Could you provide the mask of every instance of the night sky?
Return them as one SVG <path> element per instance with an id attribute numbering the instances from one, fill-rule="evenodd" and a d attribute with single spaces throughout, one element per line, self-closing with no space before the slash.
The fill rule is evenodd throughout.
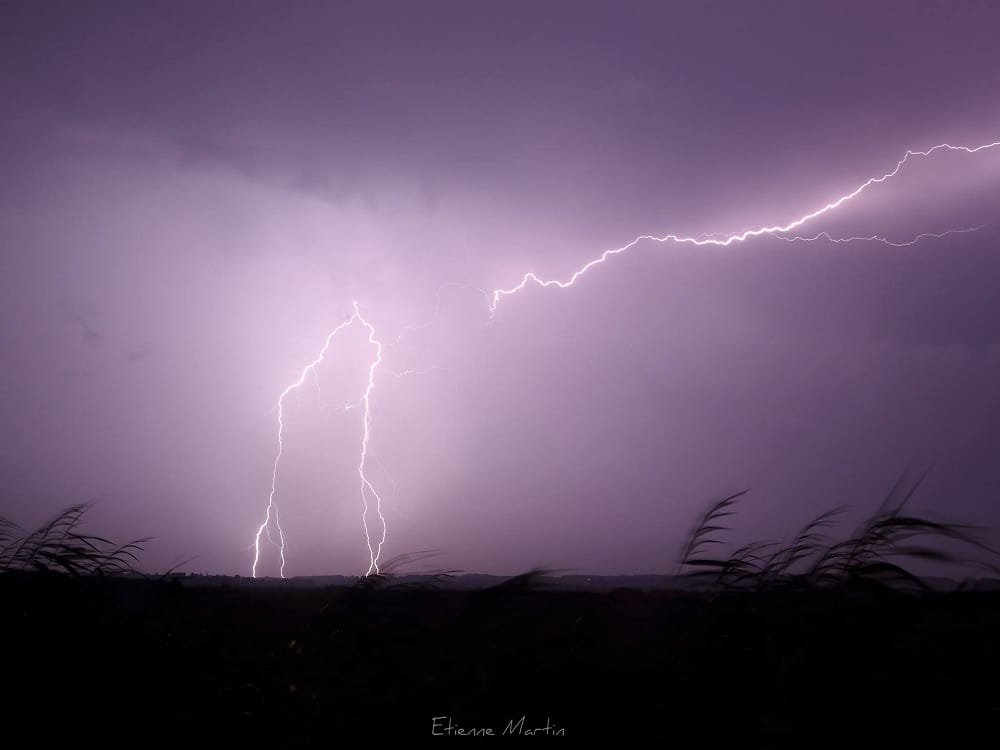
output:
<path id="1" fill-rule="evenodd" d="M 500 301 L 491 322 L 487 291 L 516 286 L 526 272 L 563 281 L 588 261 L 641 235 L 726 233 L 791 221 L 892 170 L 908 149 L 1000 142 L 1000 7 L 990 2 L 666 2 L 662 3 L 4 2 L 0 15 L 0 513 L 30 527 L 71 503 L 94 499 L 90 530 L 119 540 L 152 535 L 141 566 L 157 571 L 192 557 L 185 570 L 247 575 L 268 500 L 277 443 L 277 400 L 357 304 L 385 346 L 372 393 L 368 476 L 381 495 L 389 532 L 382 556 L 437 549 L 436 567 L 512 574 L 536 566 L 599 573 L 669 572 L 693 519 L 714 497 L 752 488 L 736 527 L 741 538 L 783 536 L 820 511 L 846 502 L 860 514 L 875 507 L 903 471 L 934 467 L 914 504 L 952 519 L 1000 526 L 1000 145 L 971 154 L 944 150 L 908 161 L 896 176 L 792 232 L 715 247 L 644 242 L 592 269 L 569 289 L 529 287 Z M 364 573 L 368 566 L 357 465 L 364 418 L 357 407 L 375 350 L 356 324 L 334 339 L 324 361 L 284 402 L 284 447 L 274 495 L 287 543 L 287 575 Z M 791 237 L 882 237 L 894 242 L 977 227 L 899 247 L 876 241 L 785 241 Z M 263 536 L 259 574 L 277 575 L 277 551 Z"/>

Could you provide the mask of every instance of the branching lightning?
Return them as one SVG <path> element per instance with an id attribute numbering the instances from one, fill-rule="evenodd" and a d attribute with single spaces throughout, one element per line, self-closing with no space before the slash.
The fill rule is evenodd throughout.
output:
<path id="1" fill-rule="evenodd" d="M 789 242 L 812 242 L 823 240 L 834 243 L 875 242 L 895 247 L 911 246 L 926 238 L 942 238 L 950 235 L 977 231 L 983 227 L 952 229 L 938 233 L 922 233 L 904 241 L 891 241 L 879 235 L 836 238 L 823 231 L 812 236 L 788 235 L 808 222 L 834 211 L 872 187 L 894 178 L 908 162 L 942 151 L 962 152 L 972 154 L 1000 146 L 1000 140 L 976 146 L 965 146 L 942 143 L 922 151 L 908 150 L 889 172 L 866 180 L 850 191 L 816 209 L 783 224 L 760 226 L 732 233 L 704 233 L 694 237 L 674 234 L 638 236 L 624 245 L 605 251 L 580 267 L 563 280 L 542 278 L 530 271 L 524 274 L 518 283 L 508 288 L 497 288 L 490 292 L 468 284 L 449 282 L 438 288 L 434 317 L 429 323 L 404 326 L 398 337 L 387 346 L 395 346 L 408 333 L 424 329 L 433 324 L 440 311 L 440 292 L 445 287 L 456 286 L 474 289 L 483 295 L 492 322 L 501 298 L 514 295 L 532 284 L 542 287 L 570 288 L 590 270 L 646 241 L 704 246 L 727 246 L 760 236 L 770 236 Z M 279 521 L 275 499 L 278 467 L 284 450 L 284 400 L 289 393 L 300 387 L 311 373 L 318 380 L 316 369 L 323 361 L 332 341 L 340 332 L 357 322 L 367 330 L 367 342 L 375 347 L 375 355 L 368 367 L 368 376 L 364 391 L 358 403 L 345 405 L 344 409 L 363 408 L 363 430 L 357 470 L 363 508 L 362 520 L 369 553 L 369 565 L 366 575 L 379 572 L 379 558 L 387 536 L 387 527 L 382 508 L 382 498 L 366 473 L 372 430 L 372 398 L 377 374 L 382 363 L 383 345 L 371 323 L 361 315 L 358 304 L 354 301 L 352 315 L 328 334 L 317 357 L 303 369 L 298 379 L 283 390 L 277 401 L 278 423 L 278 450 L 273 464 L 272 479 L 264 521 L 256 531 L 252 575 L 257 576 L 262 534 L 273 544 L 272 527 L 277 531 L 280 561 L 280 576 L 285 576 L 285 537 Z M 381 526 L 381 533 L 375 543 L 368 524 L 372 501 Z M 397 377 L 428 372 L 438 368 L 433 366 L 425 369 L 389 373 Z"/>
<path id="2" fill-rule="evenodd" d="M 383 345 L 377 338 L 375 328 L 357 312 L 357 307 L 355 302 L 355 313 L 362 324 L 368 330 L 368 342 L 376 347 L 376 355 L 368 369 L 368 378 L 362 399 L 363 409 L 363 435 L 358 469 L 363 505 L 363 524 L 370 557 L 370 565 L 365 575 L 379 574 L 378 560 L 387 534 L 386 522 L 382 512 L 382 498 L 366 475 L 365 470 L 371 434 L 371 395 L 375 386 L 375 373 L 382 360 Z M 369 511 L 368 493 L 374 498 L 376 511 L 382 526 L 381 536 L 375 548 L 373 548 L 367 520 Z"/>
<path id="3" fill-rule="evenodd" d="M 284 532 L 280 524 L 275 499 L 278 469 L 284 450 L 284 406 L 286 397 L 305 383 L 310 374 L 318 378 L 316 370 L 324 360 L 331 344 L 338 334 L 358 322 L 367 330 L 369 344 L 375 346 L 376 354 L 368 369 L 368 377 L 364 391 L 358 404 L 345 405 L 345 409 L 363 407 L 363 434 L 358 469 L 363 505 L 362 521 L 370 555 L 370 565 L 367 574 L 378 573 L 378 557 L 386 537 L 386 528 L 381 506 L 382 499 L 365 473 L 371 430 L 371 395 L 374 389 L 375 374 L 382 359 L 382 343 L 377 337 L 374 327 L 361 315 L 358 303 L 353 302 L 353 314 L 328 334 L 316 358 L 304 367 L 298 379 L 284 389 L 277 400 L 278 429 L 277 434 L 278 449 L 273 463 L 271 484 L 265 518 L 255 534 L 252 574 L 256 579 L 260 556 L 261 538 L 263 534 L 273 545 L 272 526 L 278 532 L 279 576 L 285 578 L 286 546 Z M 369 495 L 374 499 L 376 511 L 382 524 L 381 538 L 373 548 L 368 524 Z"/>
<path id="4" fill-rule="evenodd" d="M 515 294 L 532 282 L 540 286 L 566 288 L 573 286 L 577 280 L 594 267 L 604 263 L 611 257 L 624 253 L 644 241 L 654 241 L 660 243 L 674 242 L 680 244 L 727 246 L 758 236 L 787 234 L 809 221 L 831 212 L 859 195 L 872 186 L 886 181 L 896 176 L 907 162 L 913 157 L 926 157 L 941 150 L 958 151 L 970 154 L 1000 146 L 1000 140 L 973 147 L 939 144 L 923 151 L 908 150 L 891 171 L 879 176 L 870 178 L 851 191 L 817 209 L 781 225 L 764 226 L 723 235 L 703 235 L 692 237 L 670 234 L 661 236 L 641 235 L 621 247 L 607 250 L 578 269 L 567 280 L 543 280 L 532 272 L 525 273 L 518 284 L 508 289 L 500 288 L 493 290 L 489 312 L 494 313 L 501 298 Z"/>
<path id="5" fill-rule="evenodd" d="M 924 232 L 904 241 L 893 241 L 878 235 L 843 237 L 833 237 L 827 232 L 821 232 L 811 237 L 799 236 L 786 237 L 778 236 L 777 239 L 788 242 L 814 242 L 822 239 L 835 244 L 846 244 L 856 242 L 875 242 L 894 247 L 906 247 L 914 245 L 924 238 L 934 238 L 938 239 L 955 234 L 964 234 L 978 231 L 984 228 L 983 225 L 962 229 L 953 229 L 937 233 Z"/>

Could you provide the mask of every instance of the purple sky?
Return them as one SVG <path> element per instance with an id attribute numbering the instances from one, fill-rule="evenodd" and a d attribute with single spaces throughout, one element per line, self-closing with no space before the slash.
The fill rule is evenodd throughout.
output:
<path id="1" fill-rule="evenodd" d="M 480 294 L 444 281 L 490 289 L 513 286 L 527 270 L 561 280 L 592 258 L 641 234 L 725 232 L 793 220 L 892 168 L 908 148 L 1000 141 L 1000 8 L 989 2 L 698 2 L 679 3 L 3 3 L 0 18 L 0 513 L 30 526 L 70 503 L 96 498 L 91 530 L 117 538 L 154 536 L 142 564 L 154 571 L 195 556 L 188 570 L 247 574 L 267 501 L 276 444 L 276 401 L 356 301 L 387 343 L 408 323 L 437 322 L 385 352 L 386 369 L 439 368 L 404 380 L 380 373 L 373 396 L 370 476 L 383 495 L 390 532 L 382 559 L 421 549 L 442 550 L 436 566 L 509 574 L 537 565 L 604 573 L 668 571 L 694 517 L 712 497 L 752 487 L 738 537 L 783 535 L 820 510 L 842 503 L 873 508 L 904 469 L 936 463 L 918 505 L 963 520 L 1000 525 L 1000 214 L 1000 147 L 976 154 L 936 153 L 800 232 L 907 240 L 921 233 L 984 225 L 981 230 L 905 246 L 756 239 L 724 248 L 645 243 L 595 269 L 569 290 L 530 288 L 501 302 L 492 325 Z M 357 327 L 336 341 L 324 366 L 286 401 L 285 447 L 275 495 L 288 542 L 288 574 L 363 573 L 368 565 L 357 476 L 361 413 L 335 409 L 360 395 L 371 352 Z M 277 573 L 275 550 L 265 548 L 260 573 Z"/>

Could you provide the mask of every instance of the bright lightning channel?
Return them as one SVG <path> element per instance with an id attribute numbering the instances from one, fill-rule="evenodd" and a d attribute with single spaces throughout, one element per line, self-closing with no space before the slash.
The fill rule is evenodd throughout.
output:
<path id="1" fill-rule="evenodd" d="M 375 346 L 376 354 L 368 368 L 368 377 L 364 391 L 358 404 L 344 407 L 351 408 L 363 407 L 363 434 L 358 469 L 363 505 L 362 521 L 370 557 L 370 565 L 366 575 L 378 572 L 378 559 L 386 537 L 385 519 L 381 509 L 382 499 L 366 475 L 366 468 L 371 432 L 371 395 L 375 387 L 375 374 L 382 359 L 382 345 L 372 324 L 362 316 L 357 302 L 354 301 L 352 314 L 328 334 L 321 349 L 315 359 L 304 367 L 298 379 L 286 387 L 281 393 L 277 401 L 278 428 L 277 437 L 278 447 L 272 469 L 272 478 L 264 522 L 257 529 L 254 542 L 254 557 L 252 565 L 252 576 L 256 578 L 260 555 L 262 535 L 266 536 L 269 542 L 274 543 L 271 531 L 272 525 L 277 532 L 280 564 L 279 576 L 285 578 L 286 546 L 285 536 L 279 520 L 275 499 L 278 469 L 284 450 L 284 406 L 286 397 L 301 386 L 311 373 L 316 378 L 316 369 L 323 361 L 332 342 L 340 332 L 359 322 L 366 330 L 368 343 Z M 369 496 L 374 499 L 376 511 L 382 525 L 381 537 L 374 547 L 368 524 L 369 506 Z"/>
<path id="2" fill-rule="evenodd" d="M 1000 146 L 1000 140 L 977 146 L 958 146 L 942 143 L 923 151 L 908 150 L 891 171 L 877 177 L 870 178 L 851 191 L 815 210 L 799 217 L 783 225 L 764 226 L 728 234 L 691 237 L 671 234 L 661 236 L 641 235 L 621 247 L 607 250 L 578 269 L 566 280 L 543 280 L 532 272 L 525 273 L 518 284 L 508 289 L 499 288 L 494 290 L 489 305 L 491 315 L 495 312 L 501 298 L 515 294 L 531 283 L 544 287 L 569 288 L 590 269 L 607 261 L 610 257 L 624 253 L 643 241 L 654 241 L 660 243 L 674 242 L 680 244 L 727 246 L 758 236 L 784 234 L 796 229 L 809 221 L 834 210 L 856 197 L 873 185 L 882 183 L 896 176 L 911 157 L 926 157 L 938 151 L 960 151 L 970 154 Z"/>
<path id="3" fill-rule="evenodd" d="M 875 242 L 894 247 L 908 247 L 916 244 L 921 240 L 928 237 L 940 239 L 951 235 L 975 232 L 984 229 L 983 225 L 962 229 L 953 229 L 937 233 L 923 232 L 905 241 L 893 241 L 879 235 L 843 237 L 833 237 L 827 232 L 822 232 L 810 237 L 800 236 L 786 237 L 778 236 L 777 239 L 787 242 L 814 242 L 822 239 L 835 244 L 846 244 L 856 242 Z"/>

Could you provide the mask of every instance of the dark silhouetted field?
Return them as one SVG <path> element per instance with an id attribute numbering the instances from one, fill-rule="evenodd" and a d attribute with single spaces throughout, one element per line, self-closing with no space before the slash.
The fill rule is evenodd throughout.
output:
<path id="1" fill-rule="evenodd" d="M 492 589 L 474 591 L 397 587 L 372 582 L 336 588 L 236 584 L 189 586 L 179 582 L 30 573 L 0 574 L 7 720 L 47 737 L 62 731 L 77 739 L 140 746 L 175 737 L 199 744 L 215 733 L 232 745 L 359 747 L 389 739 L 455 741 L 431 735 L 433 717 L 448 716 L 461 727 L 505 729 L 509 720 L 527 716 L 524 727 L 552 725 L 572 740 L 645 738 L 680 744 L 696 736 L 700 746 L 763 747 L 866 746 L 877 737 L 895 747 L 939 737 L 944 747 L 994 746 L 1000 715 L 1000 593 L 970 592 L 916 596 L 882 589 L 740 592 L 721 595 L 620 590 L 608 593 L 534 590 L 532 576 Z"/>

